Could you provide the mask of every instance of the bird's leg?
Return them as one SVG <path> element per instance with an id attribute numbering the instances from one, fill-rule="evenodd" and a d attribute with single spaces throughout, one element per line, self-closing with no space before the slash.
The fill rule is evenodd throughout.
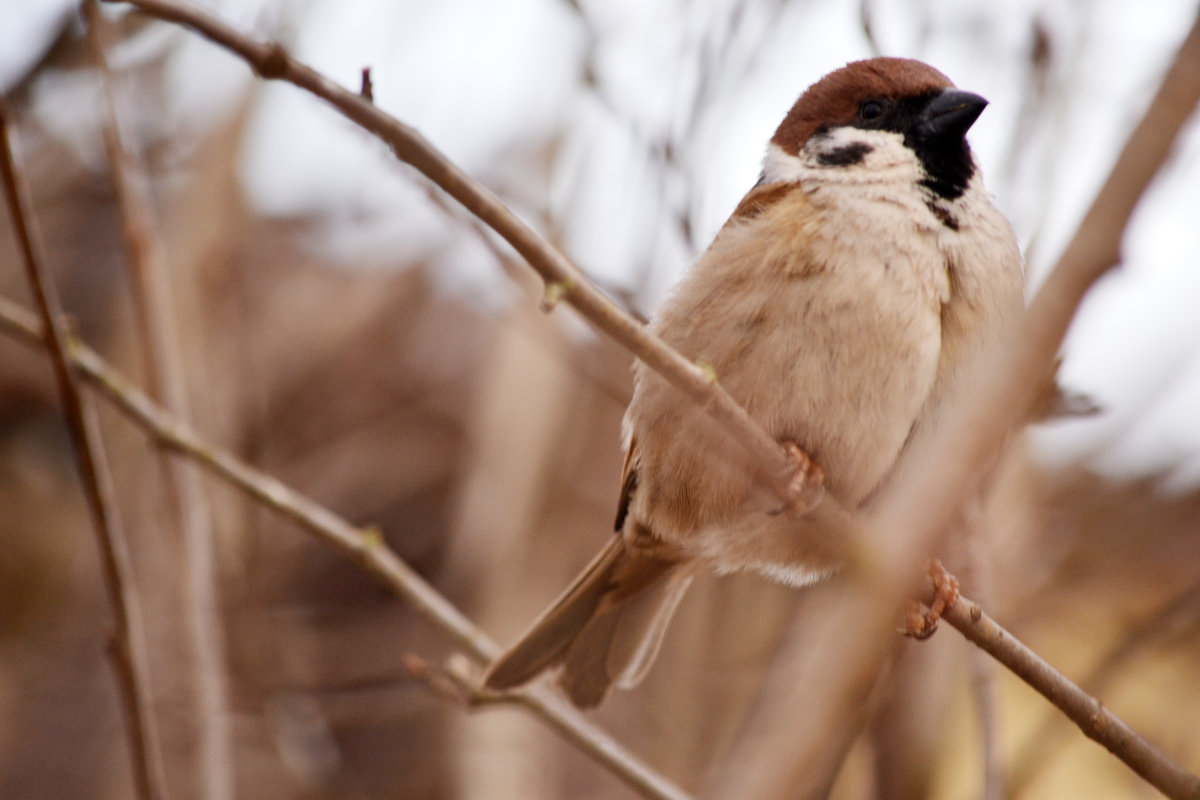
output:
<path id="1" fill-rule="evenodd" d="M 938 621 L 944 611 L 956 603 L 959 596 L 959 587 L 957 579 L 947 571 L 939 560 L 933 558 L 929 565 L 928 572 L 934 587 L 933 597 L 926 611 L 922 613 L 920 601 L 914 599 L 905 615 L 905 626 L 901 632 L 917 640 L 927 640 L 936 630 Z"/>
<path id="2" fill-rule="evenodd" d="M 790 477 L 788 485 L 788 497 L 784 504 L 770 513 L 775 514 L 786 512 L 793 515 L 805 513 L 815 507 L 823 495 L 824 489 L 824 471 L 797 444 L 791 441 L 781 442 L 789 467 Z"/>

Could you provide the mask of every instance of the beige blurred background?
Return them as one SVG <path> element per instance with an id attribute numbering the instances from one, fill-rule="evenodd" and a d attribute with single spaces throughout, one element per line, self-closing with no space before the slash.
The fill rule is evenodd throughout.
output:
<path id="1" fill-rule="evenodd" d="M 330 163 L 359 165 L 351 182 L 308 167 L 287 103 L 318 107 L 291 87 L 261 87 L 214 49 L 201 67 L 194 37 L 128 17 L 115 19 L 117 110 L 152 186 L 157 234 L 167 255 L 182 370 L 195 428 L 217 443 L 358 524 L 379 524 L 389 545 L 499 642 L 510 642 L 609 536 L 620 474 L 619 419 L 630 391 L 630 357 L 566 311 L 541 313 L 540 287 L 422 184 L 351 130 L 365 155 L 341 157 L 330 144 Z M 623 798 L 636 796 L 542 725 L 515 709 L 472 713 L 432 693 L 403 669 L 407 653 L 438 663 L 454 651 L 445 636 L 340 556 L 208 477 L 202 491 L 212 515 L 237 796 L 279 798 Z M 705 154 L 734 146 L 705 104 L 728 109 L 767 94 L 749 129 L 782 113 L 773 93 L 736 87 L 773 68 L 782 32 L 835 23 L 809 3 L 724 3 L 718 13 L 681 6 L 689 35 L 667 38 L 671 11 L 549 2 L 552 24 L 515 14 L 490 36 L 563 35 L 553 98 L 563 108 L 496 121 L 504 135 L 481 129 L 478 104 L 413 102 L 415 121 L 440 144 L 436 131 L 447 129 L 452 154 L 595 274 L 623 304 L 643 315 L 754 178 L 759 149 L 718 175 Z M 1086 353 L 1063 370 L 1094 395 L 1107 415 L 1042 440 L 1015 443 L 974 535 L 950 553 L 967 593 L 1176 760 L 1200 769 L 1200 491 L 1186 479 L 1198 458 L 1187 415 L 1163 416 L 1168 377 L 1109 398 L 1106 385 L 1128 386 L 1138 374 Z M 45 355 L 0 337 L 0 798 L 131 797 L 127 745 L 105 641 L 113 626 L 95 546 Z M 993 672 L 999 753 L 1012 797 L 1154 797 L 1155 793 L 1014 678 L 979 663 L 974 649 L 950 629 L 923 644 L 905 643 L 879 711 L 839 775 L 833 798 L 979 797 L 982 778 L 980 695 L 972 687 Z M 983 132 L 1000 201 L 1035 254 L 1035 278 L 1104 174 L 1105 157 L 1079 168 L 1076 199 L 1049 165 L 1071 145 L 1070 109 L 1107 102 L 1082 65 L 1120 37 L 1108 4 L 1031 7 L 989 30 L 988 11 L 956 16 L 931 3 L 861 4 L 873 9 L 875 44 L 957 73 L 987 70 L 942 43 L 995 48 L 996 89 L 1012 92 L 1002 131 Z M 36 223 L 65 306 L 82 338 L 140 383 L 146 379 L 110 166 L 102 147 L 96 72 L 74 14 L 29 41 L 31 55 L 4 87 L 19 119 L 20 155 L 35 200 Z M 828 589 L 788 590 L 751 577 L 702 577 L 680 613 L 644 686 L 614 697 L 594 717 L 659 771 L 697 794 L 736 764 L 728 761 L 758 704 L 769 703 L 779 652 L 803 646 L 806 623 L 828 601 Z M 142 433 L 107 408 L 102 423 L 148 624 L 156 718 L 173 798 L 200 797 L 182 542 L 168 507 L 160 458 Z M 319 65 L 337 73 L 343 63 L 371 65 L 354 38 L 375 20 L 367 7 L 346 14 L 354 26 L 322 4 L 226 5 L 218 11 L 247 29 L 279 36 Z M 449 15 L 401 3 L 385 14 L 399 49 L 422 37 L 453 64 L 470 57 Z M 1145 65 L 1131 91 L 1148 97 L 1183 30 L 1131 31 L 1128 61 Z M 643 115 L 622 90 L 638 71 L 693 63 L 663 90 L 675 99 Z M 813 47 L 814 67 L 785 76 L 789 95 L 872 44 L 851 26 L 841 56 Z M 7 297 L 29 302 L 8 216 L 0 227 L 0 288 Z M 376 83 L 439 85 L 437 56 L 424 51 L 430 73 L 375 71 Z M 1140 109 L 1124 95 L 1100 137 L 1116 147 Z M 1123 457 L 1122 435 L 1149 419 L 1163 418 L 1166 431 Z M 625 194 L 637 191 L 654 222 L 647 227 L 619 218 Z M 1196 175 L 1194 121 L 1174 174 Z M 1195 193 L 1152 201 L 1193 217 Z M 322 19 L 342 51 L 322 66 Z M 1195 330 L 1190 348 L 1171 340 L 1174 363 L 1196 362 Z M 191 100 L 198 73 L 210 75 L 209 96 Z M 608 158 L 637 167 L 601 175 Z M 591 197 L 603 181 L 637 180 Z M 406 120 L 404 101 L 381 105 Z M 1177 246 L 1194 273 L 1197 252 Z"/>

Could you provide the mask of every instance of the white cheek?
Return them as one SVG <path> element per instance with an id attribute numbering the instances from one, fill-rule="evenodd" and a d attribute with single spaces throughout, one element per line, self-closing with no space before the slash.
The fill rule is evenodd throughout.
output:
<path id="1" fill-rule="evenodd" d="M 835 127 L 823 133 L 817 134 L 810 138 L 804 149 L 814 155 L 828 154 L 855 145 L 864 144 L 873 149 L 880 145 L 881 132 L 869 131 L 848 127 Z"/>
<path id="2" fill-rule="evenodd" d="M 811 168 L 804 163 L 799 157 L 787 153 L 772 141 L 768 146 L 764 159 L 762 173 L 764 183 L 789 183 L 799 181 L 806 177 L 811 175 Z"/>
<path id="3" fill-rule="evenodd" d="M 828 156 L 858 146 L 866 147 L 867 151 L 862 161 L 853 166 L 868 170 L 876 170 L 898 166 L 904 163 L 915 162 L 915 154 L 905 146 L 903 136 L 898 133 L 886 131 L 871 131 L 850 127 L 839 127 L 810 138 L 804 148 L 804 153 L 814 164 L 818 164 L 822 156 Z"/>
<path id="4" fill-rule="evenodd" d="M 881 179 L 920 178 L 920 166 L 914 153 L 904 145 L 903 137 L 899 133 L 880 131 L 868 131 L 851 127 L 840 127 L 812 137 L 806 142 L 799 155 L 791 155 L 772 142 L 768 146 L 763 165 L 763 183 L 781 183 L 798 182 L 815 178 L 826 180 L 832 179 L 871 180 L 870 175 L 875 174 Z M 869 149 L 862 161 L 853 165 L 829 165 L 821 163 L 821 157 L 861 144 Z"/>

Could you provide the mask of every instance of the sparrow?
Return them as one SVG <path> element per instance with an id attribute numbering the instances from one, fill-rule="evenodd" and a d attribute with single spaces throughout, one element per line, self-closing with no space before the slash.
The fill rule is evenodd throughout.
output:
<path id="1" fill-rule="evenodd" d="M 1012 228 L 990 199 L 965 137 L 988 101 L 956 88 L 944 74 L 917 60 L 883 57 L 854 62 L 821 78 L 799 97 L 769 141 L 759 178 L 703 253 L 655 311 L 649 327 L 667 343 L 708 370 L 760 425 L 786 448 L 825 494 L 812 502 L 783 508 L 746 453 L 703 411 L 641 362 L 634 364 L 635 389 L 623 421 L 625 456 L 615 535 L 533 626 L 484 672 L 484 687 L 500 692 L 556 668 L 560 687 L 574 704 L 584 709 L 599 704 L 613 685 L 629 689 L 644 676 L 657 653 L 669 620 L 695 575 L 703 568 L 725 573 L 749 570 L 794 586 L 809 584 L 837 571 L 843 556 L 817 512 L 829 497 L 848 510 L 864 511 L 903 462 L 914 433 L 936 422 L 945 400 L 970 360 L 1023 308 L 1023 262 Z"/>

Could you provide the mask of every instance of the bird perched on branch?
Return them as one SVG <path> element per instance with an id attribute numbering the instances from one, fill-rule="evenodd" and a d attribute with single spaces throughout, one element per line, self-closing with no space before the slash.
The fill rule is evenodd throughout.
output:
<path id="1" fill-rule="evenodd" d="M 1023 305 L 1023 262 L 1010 225 L 991 203 L 965 136 L 986 105 L 984 98 L 955 88 L 942 73 L 916 60 L 876 58 L 849 64 L 811 85 L 789 111 L 768 144 L 760 177 L 703 254 L 655 312 L 650 327 L 680 353 L 712 370 L 721 384 L 790 455 L 804 490 L 782 507 L 744 451 L 695 405 L 642 363 L 635 365 L 635 390 L 624 420 L 625 462 L 614 536 L 567 590 L 485 674 L 485 686 L 496 691 L 521 685 L 547 669 L 558 668 L 558 683 L 577 706 L 600 704 L 612 685 L 631 687 L 644 675 L 658 649 L 668 622 L 695 573 L 705 567 L 721 572 L 748 570 L 794 585 L 808 584 L 838 569 L 840 556 L 836 533 L 816 523 L 822 490 L 847 509 L 868 509 L 877 491 L 901 466 L 914 432 L 936 420 L 949 389 L 969 361 Z"/>

